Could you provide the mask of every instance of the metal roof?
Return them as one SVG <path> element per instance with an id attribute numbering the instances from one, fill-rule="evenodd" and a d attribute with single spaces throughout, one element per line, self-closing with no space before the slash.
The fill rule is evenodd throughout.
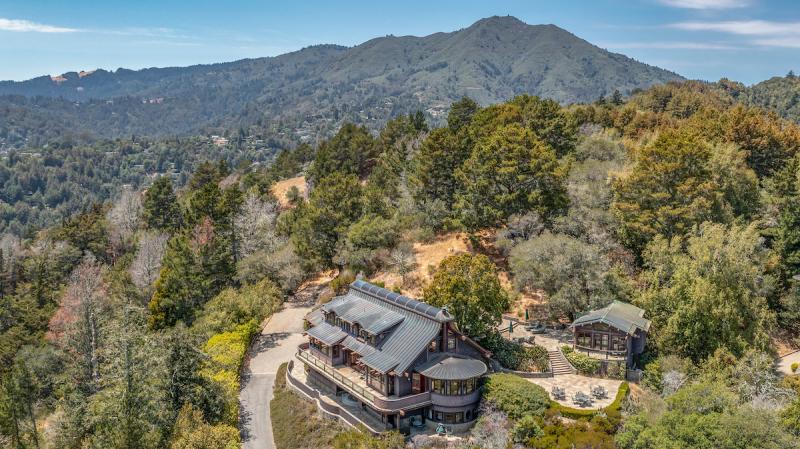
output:
<path id="1" fill-rule="evenodd" d="M 606 324 L 629 334 L 633 334 L 638 329 L 644 331 L 648 331 L 650 326 L 650 321 L 644 318 L 644 310 L 631 304 L 618 301 L 614 301 L 606 307 L 592 311 L 578 318 L 573 322 L 572 327 L 600 322 Z"/>
<path id="2" fill-rule="evenodd" d="M 382 288 L 375 285 L 359 279 L 351 283 L 350 287 L 368 294 L 374 297 L 402 308 L 428 317 L 442 323 L 452 321 L 454 318 L 442 309 Z"/>
<path id="3" fill-rule="evenodd" d="M 432 359 L 416 368 L 418 372 L 426 377 L 441 380 L 463 380 L 481 376 L 487 372 L 487 366 L 482 361 L 475 359 L 453 354 L 444 353 L 432 358 Z"/>
<path id="4" fill-rule="evenodd" d="M 331 325 L 323 321 L 315 326 L 307 330 L 307 334 L 329 346 L 337 344 L 346 338 L 348 334 L 339 328 Z"/>
<path id="5" fill-rule="evenodd" d="M 358 321 L 361 327 L 374 333 L 388 332 L 387 336 L 380 340 L 377 347 L 371 346 L 353 339 L 357 343 L 373 348 L 371 352 L 362 346 L 359 353 L 363 352 L 361 361 L 370 368 L 385 373 L 394 370 L 400 372 L 408 371 L 420 354 L 427 349 L 428 344 L 441 332 L 443 323 L 451 321 L 452 317 L 443 310 L 389 291 L 360 280 L 353 282 L 347 294 L 335 298 L 320 308 L 326 311 L 332 311 L 344 319 L 346 316 Z M 315 326 L 310 313 L 307 318 L 314 327 L 307 332 L 314 337 L 312 330 L 319 326 L 340 329 L 321 320 Z M 350 335 L 340 330 L 344 336 Z M 347 344 L 356 344 L 348 340 Z"/>
<path id="6" fill-rule="evenodd" d="M 324 312 L 320 309 L 314 309 L 306 315 L 305 319 L 313 326 L 315 326 L 324 321 Z"/>
<path id="7" fill-rule="evenodd" d="M 377 335 L 393 327 L 404 319 L 404 315 L 392 311 L 383 306 L 368 301 L 355 296 L 353 296 L 346 300 L 334 300 L 322 306 L 322 310 L 335 313 L 335 315 L 343 320 L 352 324 L 358 324 L 361 328 L 374 335 Z"/>
<path id="8" fill-rule="evenodd" d="M 366 356 L 373 353 L 377 350 L 368 344 L 359 340 L 352 336 L 348 335 L 341 343 L 342 346 L 362 356 Z"/>

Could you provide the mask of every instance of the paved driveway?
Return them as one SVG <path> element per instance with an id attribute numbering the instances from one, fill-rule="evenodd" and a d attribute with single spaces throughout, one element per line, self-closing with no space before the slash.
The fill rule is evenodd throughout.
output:
<path id="1" fill-rule="evenodd" d="M 272 397 L 275 376 L 279 366 L 293 357 L 299 344 L 306 340 L 302 335 L 302 317 L 310 311 L 310 307 L 287 302 L 281 311 L 273 315 L 251 349 L 249 362 L 242 375 L 240 397 L 240 429 L 244 449 L 275 449 L 269 414 L 269 404 Z"/>

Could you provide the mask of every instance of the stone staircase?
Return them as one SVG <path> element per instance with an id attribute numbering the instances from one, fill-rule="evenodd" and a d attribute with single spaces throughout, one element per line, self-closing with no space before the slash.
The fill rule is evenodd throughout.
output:
<path id="1" fill-rule="evenodd" d="M 574 368 L 571 366 L 560 350 L 555 350 L 553 351 L 548 351 L 548 355 L 553 375 L 574 374 L 575 372 Z"/>

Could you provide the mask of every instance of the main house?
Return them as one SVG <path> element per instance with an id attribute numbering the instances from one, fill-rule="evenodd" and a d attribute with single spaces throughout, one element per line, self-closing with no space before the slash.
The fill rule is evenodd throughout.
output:
<path id="1" fill-rule="evenodd" d="M 346 394 L 347 399 L 390 429 L 406 431 L 412 426 L 434 426 L 441 422 L 453 427 L 466 426 L 477 418 L 480 396 L 480 378 L 488 371 L 484 359 L 491 355 L 476 343 L 458 331 L 453 318 L 447 311 L 387 290 L 361 280 L 355 280 L 345 295 L 337 297 L 306 315 L 308 342 L 299 348 L 298 359 L 304 363 L 308 384 L 319 390 L 340 396 Z"/>
<path id="2" fill-rule="evenodd" d="M 606 307 L 591 311 L 576 319 L 572 324 L 574 336 L 574 349 L 595 358 L 610 360 L 624 361 L 625 367 L 629 368 L 633 367 L 634 357 L 644 351 L 647 336 L 650 326 L 650 321 L 644 318 L 644 310 L 631 304 L 618 301 L 614 301 Z"/>

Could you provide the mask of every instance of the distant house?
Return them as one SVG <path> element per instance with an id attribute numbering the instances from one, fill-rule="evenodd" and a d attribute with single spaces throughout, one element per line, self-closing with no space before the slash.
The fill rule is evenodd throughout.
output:
<path id="1" fill-rule="evenodd" d="M 477 418 L 480 399 L 480 379 L 488 371 L 484 358 L 491 354 L 458 331 L 453 318 L 447 311 L 387 290 L 361 280 L 355 280 L 346 295 L 337 297 L 306 316 L 308 343 L 301 345 L 297 358 L 305 364 L 307 384 L 318 391 L 339 398 L 345 394 L 349 401 L 355 401 L 371 423 L 383 430 L 396 429 L 406 432 L 413 426 L 435 427 L 440 422 L 456 428 L 469 426 Z"/>
<path id="2" fill-rule="evenodd" d="M 634 356 L 640 354 L 644 351 L 648 332 L 650 327 L 650 321 L 644 318 L 644 310 L 633 305 L 618 301 L 614 301 L 606 307 L 591 311 L 576 319 L 572 324 L 575 350 L 596 358 L 611 360 L 624 360 L 628 368 L 632 367 Z"/>

